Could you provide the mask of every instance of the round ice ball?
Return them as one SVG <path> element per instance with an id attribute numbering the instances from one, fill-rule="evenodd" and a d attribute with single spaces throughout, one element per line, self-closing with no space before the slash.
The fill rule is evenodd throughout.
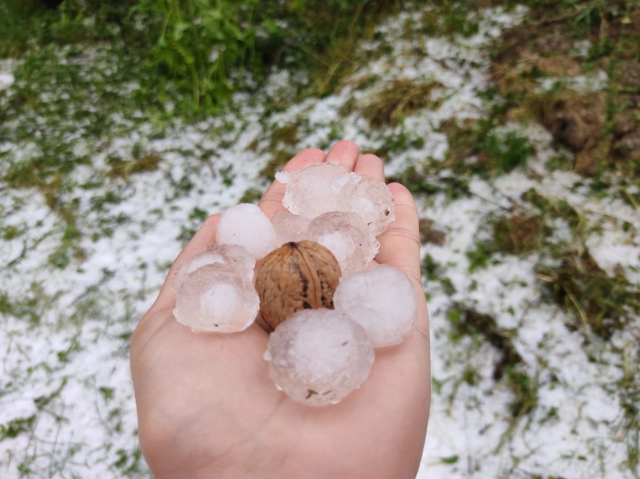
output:
<path id="1" fill-rule="evenodd" d="M 340 191 L 339 198 L 342 211 L 349 211 L 360 215 L 373 233 L 377 236 L 381 234 L 386 228 L 395 218 L 394 212 L 395 208 L 394 198 L 388 187 L 384 182 L 368 178 L 362 178 L 357 181 L 347 183 L 344 188 Z"/>
<path id="2" fill-rule="evenodd" d="M 378 252 L 380 245 L 361 217 L 357 213 L 343 212 L 331 212 L 320 215 L 310 223 L 307 232 L 307 238 L 324 246 L 331 251 L 338 261 L 343 275 L 347 275 L 365 269 Z"/>
<path id="3" fill-rule="evenodd" d="M 343 167 L 336 163 L 326 162 L 309 165 L 302 169 L 276 173 L 276 179 L 281 182 L 286 183 L 286 190 L 282 203 L 291 213 L 311 218 L 315 217 L 326 212 L 339 210 L 338 203 L 338 193 L 344 185 L 344 179 L 348 173 Z"/>
<path id="4" fill-rule="evenodd" d="M 189 327 L 195 332 L 220 332 L 227 333 L 241 331 L 249 327 L 256 318 L 259 307 L 259 298 L 251 281 L 247 278 L 246 274 L 226 265 L 218 263 L 205 265 L 186 275 L 176 294 L 176 307 L 174 311 L 174 315 L 177 321 Z"/>
<path id="5" fill-rule="evenodd" d="M 277 235 L 278 243 L 280 245 L 290 242 L 299 242 L 308 239 L 306 233 L 311 219 L 298 215 L 293 214 L 286 210 L 282 210 L 275 213 L 271 220 Z"/>
<path id="6" fill-rule="evenodd" d="M 374 352 L 366 333 L 362 327 L 349 319 L 346 313 L 325 309 L 299 311 L 279 325 L 277 329 L 270 335 L 267 350 L 264 356 L 269 363 L 270 375 L 277 387 L 298 403 L 317 406 L 337 403 L 352 391 L 360 386 L 368 376 L 374 359 Z"/>
<path id="7" fill-rule="evenodd" d="M 264 257 L 278 246 L 277 243 L 276 233 L 270 221 L 256 205 L 243 203 L 229 208 L 222 214 L 217 226 L 216 235 L 217 242 L 221 244 L 235 244 L 243 246 L 257 259 Z"/>
<path id="8" fill-rule="evenodd" d="M 236 270 L 241 274 L 245 274 L 249 280 L 253 280 L 255 264 L 256 260 L 245 247 L 233 244 L 210 244 L 201 252 L 195 255 L 182 266 L 179 271 L 173 289 L 177 291 L 184 280 L 191 273 L 204 266 L 211 264 L 225 264 Z"/>
<path id="9" fill-rule="evenodd" d="M 341 278 L 333 298 L 336 310 L 343 312 L 356 322 L 364 327 L 373 346 L 377 348 L 399 344 L 406 338 L 415 323 L 417 316 L 417 302 L 416 291 L 410 279 L 404 272 L 387 265 L 381 265 Z"/>

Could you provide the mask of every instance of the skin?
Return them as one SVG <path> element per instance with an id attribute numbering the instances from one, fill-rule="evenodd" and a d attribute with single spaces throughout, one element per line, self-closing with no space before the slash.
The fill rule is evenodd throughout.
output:
<path id="1" fill-rule="evenodd" d="M 419 303 L 419 319 L 408 339 L 398 346 L 376 350 L 376 358 L 368 380 L 336 406 L 312 407 L 296 404 L 275 388 L 269 377 L 268 364 L 263 358 L 269 335 L 256 323 L 243 332 L 232 334 L 195 334 L 174 320 L 175 295 L 169 287 L 181 265 L 214 241 L 218 215 L 210 216 L 176 260 L 155 303 L 141 320 L 132 338 L 130 359 L 138 413 L 140 442 L 143 454 L 156 479 L 182 478 L 251 479 L 342 479 L 415 478 L 423 449 L 429 414 L 430 397 L 429 320 L 420 277 L 418 217 L 412 196 L 405 187 L 397 183 L 388 185 L 396 202 L 396 219 L 379 238 L 382 248 L 373 263 L 388 264 L 403 270 L 414 282 Z M 348 170 L 367 177 L 384 180 L 383 162 L 375 155 L 363 154 L 353 142 L 341 141 L 325 155 L 320 149 L 307 149 L 295 156 L 283 169 L 292 170 L 323 161 L 337 161 Z M 285 186 L 275 180 L 258 205 L 269 218 L 280 209 Z"/>

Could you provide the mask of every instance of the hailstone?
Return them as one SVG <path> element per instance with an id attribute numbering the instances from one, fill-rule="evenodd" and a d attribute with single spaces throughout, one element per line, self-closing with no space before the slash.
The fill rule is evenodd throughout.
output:
<path id="1" fill-rule="evenodd" d="M 351 273 L 365 269 L 378 252 L 380 246 L 374 235 L 370 231 L 362 218 L 357 213 L 343 212 L 330 212 L 319 216 L 311 222 L 307 231 L 307 238 L 324 246 L 331 251 L 338 261 L 343 275 L 347 275 Z"/>
<path id="2" fill-rule="evenodd" d="M 281 324 L 270 336 L 267 349 L 264 357 L 269 363 L 270 376 L 278 388 L 298 403 L 317 406 L 328 404 L 335 404 L 361 385 L 368 376 L 374 359 L 373 349 L 363 328 L 352 320 L 343 312 L 325 309 L 308 309 L 296 313 Z"/>
<path id="3" fill-rule="evenodd" d="M 311 218 L 330 211 L 338 211 L 338 192 L 344 185 L 342 179 L 348 175 L 347 171 L 337 163 L 326 162 L 309 165 L 302 169 L 276 173 L 276 180 L 287 184 L 285 193 L 282 203 L 291 213 Z"/>
<path id="4" fill-rule="evenodd" d="M 186 275 L 177 290 L 174 314 L 177 321 L 189 327 L 195 332 L 217 332 L 226 333 L 242 331 L 250 326 L 256 318 L 259 308 L 259 298 L 252 283 L 246 276 L 246 272 L 242 272 L 232 266 L 217 263 L 205 265 Z"/>
<path id="5" fill-rule="evenodd" d="M 285 210 L 276 212 L 272 218 L 272 223 L 276 232 L 278 245 L 290 242 L 299 242 L 308 239 L 306 235 L 307 229 L 311 220 L 308 218 L 298 215 L 293 214 Z"/>
<path id="6" fill-rule="evenodd" d="M 372 344 L 375 348 L 395 345 L 401 343 L 407 336 L 414 326 L 417 316 L 417 296 L 413 283 L 405 273 L 391 266 L 385 265 L 379 265 L 364 271 L 341 278 L 333 298 L 336 310 L 345 313 L 365 329 Z"/>
<path id="7" fill-rule="evenodd" d="M 217 242 L 221 244 L 235 244 L 243 246 L 257 259 L 264 257 L 278 246 L 277 241 L 276 233 L 273 226 L 269 220 L 256 205 L 243 203 L 232 207 L 226 210 L 222 215 L 217 225 L 216 234 Z"/>
<path id="8" fill-rule="evenodd" d="M 244 273 L 249 280 L 253 280 L 255 263 L 255 259 L 244 246 L 232 244 L 210 244 L 201 252 L 194 256 L 183 265 L 180 269 L 173 289 L 177 291 L 186 277 L 193 272 L 202 267 L 211 264 L 223 264 L 228 265 Z"/>

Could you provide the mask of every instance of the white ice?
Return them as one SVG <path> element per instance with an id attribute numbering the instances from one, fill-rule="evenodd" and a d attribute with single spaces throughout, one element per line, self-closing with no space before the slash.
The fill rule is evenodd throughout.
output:
<path id="1" fill-rule="evenodd" d="M 264 356 L 269 363 L 270 375 L 277 387 L 298 403 L 317 406 L 337 403 L 352 391 L 360 386 L 368 376 L 374 359 L 374 352 L 366 333 L 362 327 L 351 320 L 345 313 L 327 309 L 302 310 L 286 320 L 270 335 L 267 350 Z"/>
<path id="2" fill-rule="evenodd" d="M 306 233 L 311 220 L 308 218 L 290 213 L 289 211 L 283 210 L 275 213 L 272 219 L 272 223 L 276 232 L 278 245 L 290 242 L 297 242 L 308 239 Z"/>
<path id="3" fill-rule="evenodd" d="M 242 203 L 227 209 L 222 215 L 217 225 L 216 236 L 217 242 L 221 244 L 235 244 L 243 246 L 257 259 L 264 257 L 278 246 L 277 243 L 276 233 L 273 226 L 269 220 L 256 205 Z"/>
<path id="4" fill-rule="evenodd" d="M 281 172 L 276 175 L 277 180 L 287 184 L 283 204 L 291 213 L 312 219 L 329 212 L 348 212 L 358 214 L 369 227 L 375 236 L 381 234 L 394 218 L 394 201 L 391 193 L 383 181 L 363 177 L 353 172 L 349 173 L 338 164 L 330 163 L 319 163 L 310 165 L 300 170 Z"/>
<path id="5" fill-rule="evenodd" d="M 380 265 L 361 272 L 346 276 L 341 278 L 333 298 L 336 310 L 342 311 L 355 321 L 364 327 L 374 347 L 384 347 L 399 344 L 405 339 L 413 327 L 417 316 L 417 302 L 416 291 L 411 281 L 405 273 L 393 267 L 386 265 Z"/>
<path id="6" fill-rule="evenodd" d="M 343 184 L 339 182 L 334 184 L 338 180 L 348 174 L 346 170 L 337 163 L 316 163 L 299 170 L 276 173 L 276 180 L 287 184 L 283 204 L 291 213 L 300 215 L 310 218 L 314 218 L 326 212 L 338 210 L 338 199 L 337 194 Z"/>
<path id="7" fill-rule="evenodd" d="M 204 266 L 211 264 L 223 264 L 228 265 L 245 274 L 250 281 L 253 280 L 255 263 L 255 259 L 244 246 L 232 244 L 210 244 L 200 253 L 194 256 L 181 267 L 175 282 L 171 287 L 177 291 L 184 280 L 191 273 Z"/>
<path id="8" fill-rule="evenodd" d="M 251 325 L 257 316 L 259 305 L 259 298 L 252 283 L 243 272 L 223 264 L 217 263 L 203 266 L 187 275 L 177 291 L 174 315 L 177 321 L 189 327 L 196 332 L 215 332 L 226 333 L 242 331 Z"/>
<path id="9" fill-rule="evenodd" d="M 342 274 L 345 275 L 365 269 L 378 252 L 380 245 L 360 215 L 354 213 L 342 212 L 330 212 L 317 217 L 310 223 L 307 233 L 308 238 L 328 248 L 334 255 L 340 265 Z"/>
<path id="10" fill-rule="evenodd" d="M 356 182 L 348 182 L 339 194 L 339 203 L 340 211 L 347 211 L 359 214 L 363 219 L 370 229 L 376 236 L 380 235 L 395 218 L 394 212 L 395 206 L 393 196 L 384 182 L 368 178 L 362 178 Z"/>

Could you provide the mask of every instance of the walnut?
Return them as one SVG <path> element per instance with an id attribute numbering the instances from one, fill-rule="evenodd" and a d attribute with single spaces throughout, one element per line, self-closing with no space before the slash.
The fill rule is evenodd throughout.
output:
<path id="1" fill-rule="evenodd" d="M 274 329 L 283 321 L 296 312 L 304 309 L 333 308 L 333 295 L 341 275 L 339 264 L 333 254 L 325 247 L 312 241 L 288 242 L 269 254 L 263 260 L 256 277 L 256 289 L 260 298 L 260 314 L 265 323 Z"/>

